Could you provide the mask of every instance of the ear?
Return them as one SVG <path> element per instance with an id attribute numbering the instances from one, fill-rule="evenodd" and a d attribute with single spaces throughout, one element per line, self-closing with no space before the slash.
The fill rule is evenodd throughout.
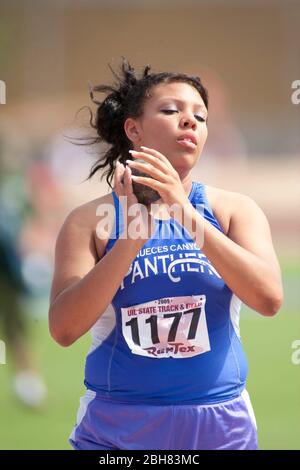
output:
<path id="1" fill-rule="evenodd" d="M 141 129 L 139 124 L 138 121 L 132 118 L 127 118 L 125 122 L 124 123 L 124 130 L 128 139 L 134 143 L 138 144 L 141 140 Z"/>

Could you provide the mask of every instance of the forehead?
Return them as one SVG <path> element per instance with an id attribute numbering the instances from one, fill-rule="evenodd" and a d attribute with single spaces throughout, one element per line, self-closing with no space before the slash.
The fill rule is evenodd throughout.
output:
<path id="1" fill-rule="evenodd" d="M 171 83 L 165 83 L 159 84 L 153 87 L 150 92 L 150 96 L 148 100 L 150 103 L 148 104 L 154 104 L 174 99 L 180 101 L 189 103 L 196 106 L 199 105 L 199 107 L 206 107 L 201 96 L 197 89 L 193 87 L 193 86 L 183 82 L 173 82 Z"/>

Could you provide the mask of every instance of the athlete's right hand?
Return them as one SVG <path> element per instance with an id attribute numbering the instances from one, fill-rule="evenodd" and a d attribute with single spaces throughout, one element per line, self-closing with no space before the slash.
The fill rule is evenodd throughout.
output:
<path id="1" fill-rule="evenodd" d="M 151 238 L 154 232 L 155 226 L 155 222 L 150 213 L 150 206 L 148 207 L 139 203 L 137 198 L 133 191 L 131 175 L 131 169 L 128 164 L 126 167 L 117 160 L 114 178 L 114 190 L 120 201 L 123 211 L 123 217 L 127 217 L 127 222 L 126 226 L 130 229 L 130 222 L 138 216 L 141 225 L 138 229 L 139 236 L 137 238 L 145 239 Z M 132 239 L 137 237 L 132 237 L 129 230 L 128 237 Z M 136 205 L 135 211 L 132 206 Z M 141 212 L 136 212 L 138 208 Z M 133 226 L 131 226 L 131 231 Z"/>
<path id="2" fill-rule="evenodd" d="M 127 205 L 128 207 L 134 204 L 139 203 L 133 191 L 131 176 L 131 169 L 128 164 L 126 167 L 117 160 L 116 165 L 114 179 L 114 190 L 118 197 L 123 196 L 127 196 Z M 124 208 L 122 204 L 123 210 Z"/>

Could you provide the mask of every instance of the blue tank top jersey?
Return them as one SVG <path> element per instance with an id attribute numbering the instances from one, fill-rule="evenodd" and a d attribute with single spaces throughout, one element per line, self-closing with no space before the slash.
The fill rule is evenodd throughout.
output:
<path id="1" fill-rule="evenodd" d="M 87 388 L 96 392 L 101 397 L 125 402 L 157 404 L 211 404 L 229 400 L 240 395 L 244 388 L 247 374 L 247 363 L 239 334 L 239 318 L 241 301 L 228 287 L 187 230 L 174 219 L 164 220 L 155 219 L 155 234 L 146 242 L 132 262 L 119 288 L 110 304 L 91 330 L 93 341 L 86 359 L 85 374 L 85 384 Z M 193 181 L 189 199 L 193 206 L 218 230 L 222 231 L 208 203 L 204 184 Z M 112 191 L 116 212 L 114 231 L 106 247 L 106 252 L 110 250 L 122 232 L 123 222 L 122 207 L 116 194 Z M 107 274 L 113 277 L 113 271 Z"/>

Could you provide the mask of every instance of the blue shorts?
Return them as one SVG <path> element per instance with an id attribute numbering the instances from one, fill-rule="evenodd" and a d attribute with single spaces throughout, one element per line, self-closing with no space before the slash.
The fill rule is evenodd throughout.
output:
<path id="1" fill-rule="evenodd" d="M 249 396 L 245 389 L 240 396 L 229 401 L 215 404 L 205 405 L 149 405 L 115 401 L 98 396 L 95 392 L 88 390 L 80 400 L 80 406 L 77 417 L 77 423 L 70 437 L 69 441 L 74 449 L 83 450 L 203 450 L 207 449 L 214 450 L 220 449 L 237 450 L 254 450 L 258 448 L 257 439 L 256 422 Z"/>

